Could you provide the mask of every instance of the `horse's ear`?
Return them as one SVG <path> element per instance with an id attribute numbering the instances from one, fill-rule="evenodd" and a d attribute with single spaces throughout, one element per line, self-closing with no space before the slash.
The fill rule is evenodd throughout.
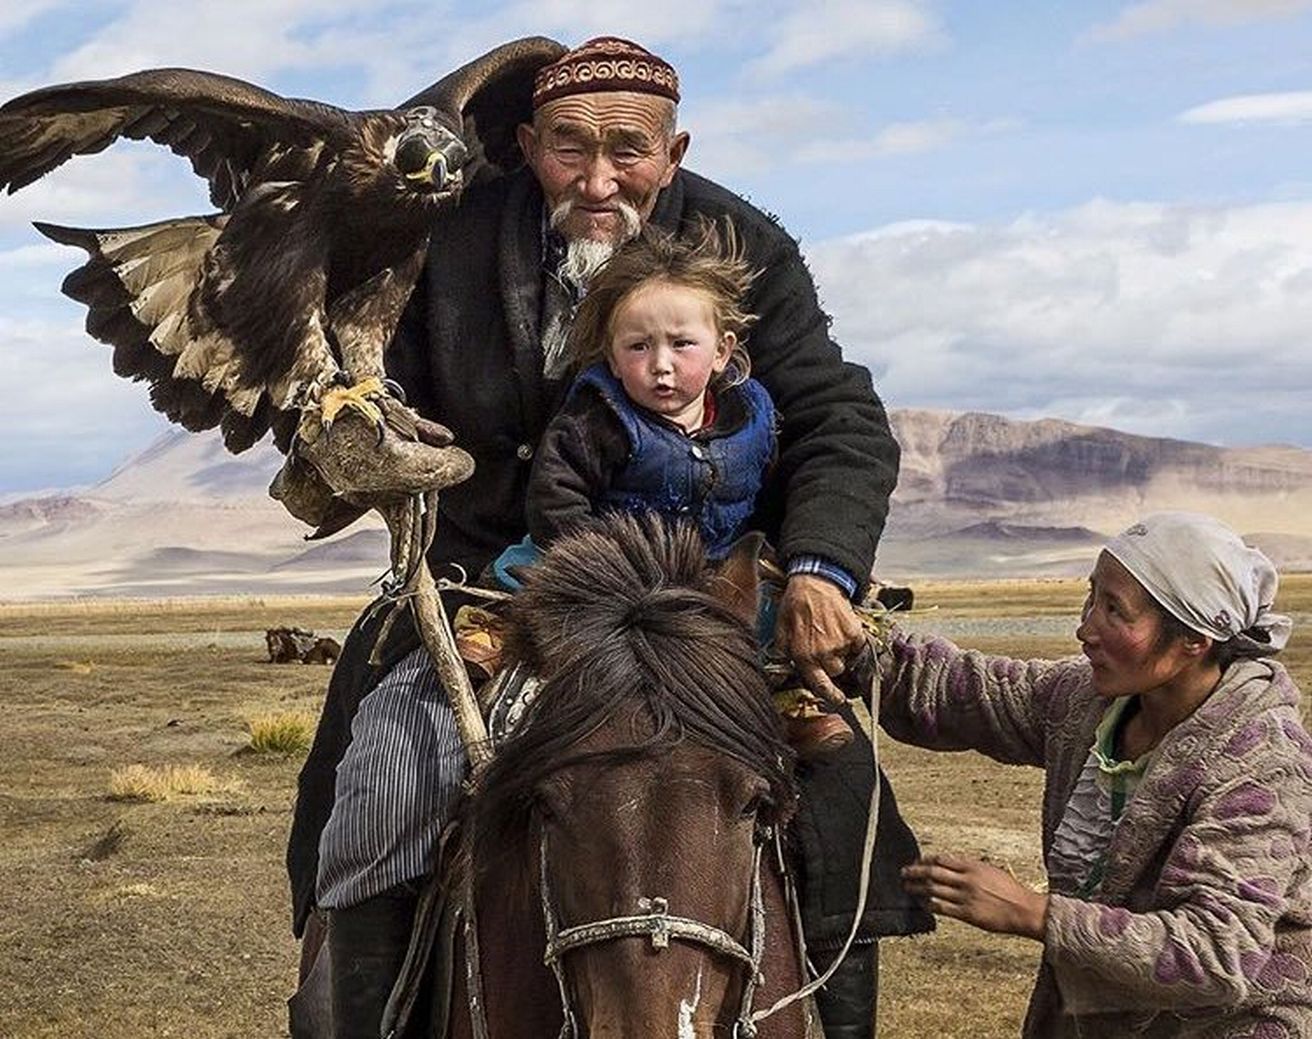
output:
<path id="1" fill-rule="evenodd" d="M 727 557 L 718 570 L 712 588 L 712 594 L 750 626 L 754 626 L 756 622 L 759 591 L 759 560 L 765 541 L 764 534 L 754 531 L 744 535 L 733 544 Z"/>

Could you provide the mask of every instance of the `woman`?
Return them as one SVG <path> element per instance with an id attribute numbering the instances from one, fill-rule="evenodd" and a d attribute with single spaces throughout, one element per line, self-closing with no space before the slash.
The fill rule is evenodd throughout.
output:
<path id="1" fill-rule="evenodd" d="M 904 885 L 937 912 L 994 931 L 1041 940 L 1045 952 L 1023 1029 L 1026 1037 L 1241 1037 L 1281 1039 L 1312 1035 L 1312 742 L 1300 721 L 1297 686 L 1272 658 L 1288 640 L 1290 620 L 1271 611 L 1278 578 L 1269 560 L 1216 520 L 1190 513 L 1162 513 L 1134 525 L 1104 547 L 1093 571 L 1077 635 L 1086 659 L 1023 662 L 963 651 L 943 639 L 897 634 L 881 663 L 881 724 L 895 738 L 940 750 L 978 749 L 998 760 L 1044 767 L 1043 850 L 1049 876 L 1048 893 L 1034 892 L 987 863 L 931 855 L 904 869 Z"/>

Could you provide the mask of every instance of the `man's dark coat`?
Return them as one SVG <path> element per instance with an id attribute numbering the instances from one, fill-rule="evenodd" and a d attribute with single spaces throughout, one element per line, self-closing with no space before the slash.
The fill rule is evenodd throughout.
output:
<path id="1" fill-rule="evenodd" d="M 437 534 L 429 559 L 439 574 L 455 563 L 475 575 L 505 546 L 521 540 L 526 531 L 524 500 L 533 451 L 563 394 L 564 384 L 544 379 L 540 335 L 543 301 L 541 191 L 530 171 L 522 171 L 468 192 L 460 206 L 442 215 L 434 229 L 428 264 L 388 355 L 387 368 L 422 414 L 446 424 L 477 463 L 472 478 L 440 495 Z M 760 500 L 773 506 L 757 517 L 784 560 L 800 554 L 818 555 L 839 564 L 866 586 L 896 478 L 900 453 L 866 369 L 843 361 L 796 244 L 779 225 L 740 198 L 694 174 L 680 170 L 659 197 L 650 222 L 673 231 L 689 227 L 700 217 L 733 221 L 752 269 L 761 269 L 745 307 L 759 317 L 749 341 L 754 376 L 767 387 L 781 416 L 778 463 Z M 402 653 L 418 643 L 409 625 L 397 625 L 382 668 L 367 665 L 374 624 L 357 624 L 335 669 L 314 745 L 302 771 L 288 857 L 297 934 L 312 904 L 320 833 L 332 807 L 336 766 L 350 738 L 349 722 L 360 699 Z"/>

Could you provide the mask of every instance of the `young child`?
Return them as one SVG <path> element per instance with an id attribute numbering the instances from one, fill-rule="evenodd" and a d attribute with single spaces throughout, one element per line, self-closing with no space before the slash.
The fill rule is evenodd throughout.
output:
<path id="1" fill-rule="evenodd" d="M 743 344 L 753 319 L 743 305 L 755 275 L 740 257 L 731 223 L 722 234 L 708 221 L 689 242 L 650 227 L 610 258 L 593 279 L 572 325 L 568 349 L 581 372 L 538 447 L 527 492 L 528 543 L 507 550 L 496 569 L 531 561 L 538 550 L 597 515 L 616 510 L 657 513 L 697 525 L 712 560 L 722 559 L 744 533 L 776 454 L 776 413 L 766 388 L 749 377 L 750 360 Z M 851 741 L 852 731 L 840 716 L 824 713 L 815 697 L 795 688 L 776 696 L 790 740 L 802 757 L 819 757 Z M 762 614 L 763 643 L 773 635 L 773 598 Z"/>
<path id="2" fill-rule="evenodd" d="M 722 558 L 744 531 L 776 452 L 775 411 L 767 391 L 752 378 L 743 339 L 753 319 L 741 306 L 754 275 L 738 255 L 731 224 L 723 236 L 708 222 L 693 241 L 682 241 L 651 227 L 617 252 L 595 276 L 572 324 L 569 348 L 581 372 L 538 447 L 527 493 L 527 521 L 532 542 L 541 547 L 593 516 L 614 510 L 655 512 L 696 524 L 712 559 Z"/>

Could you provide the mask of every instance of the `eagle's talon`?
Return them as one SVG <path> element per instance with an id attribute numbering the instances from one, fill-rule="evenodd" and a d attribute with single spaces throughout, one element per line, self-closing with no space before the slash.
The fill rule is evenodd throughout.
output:
<path id="1" fill-rule="evenodd" d="M 329 432 L 334 421 L 344 408 L 352 408 L 381 430 L 384 425 L 384 415 L 374 400 L 385 392 L 381 380 L 376 377 L 370 377 L 354 385 L 331 385 L 320 396 L 319 407 L 320 423 L 325 433 Z"/>

